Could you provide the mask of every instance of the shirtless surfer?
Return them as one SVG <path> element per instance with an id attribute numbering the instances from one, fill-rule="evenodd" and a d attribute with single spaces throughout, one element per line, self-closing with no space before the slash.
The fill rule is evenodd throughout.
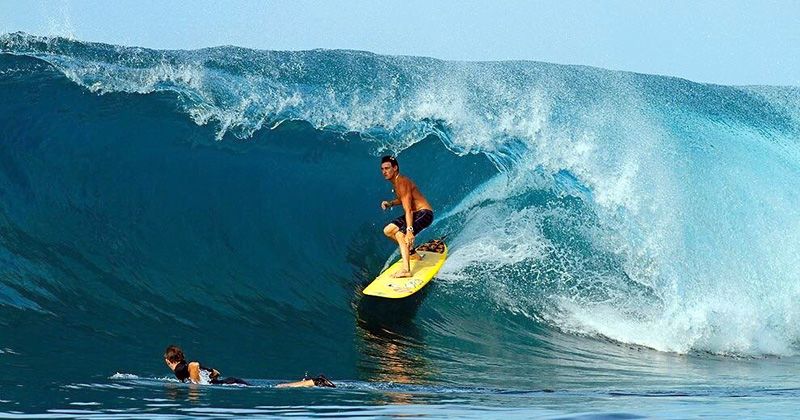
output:
<path id="1" fill-rule="evenodd" d="M 411 277 L 410 264 L 410 259 L 418 259 L 413 246 L 415 235 L 432 223 L 433 219 L 433 209 L 411 179 L 399 173 L 399 164 L 394 156 L 384 156 L 381 160 L 381 172 L 385 179 L 392 183 L 396 198 L 391 200 L 381 202 L 381 208 L 385 210 L 397 205 L 403 205 L 404 214 L 388 223 L 383 231 L 386 236 L 398 243 L 405 268 L 395 273 L 394 277 Z"/>
<path id="2" fill-rule="evenodd" d="M 232 377 L 221 379 L 220 374 L 216 369 L 206 367 L 202 365 L 197 361 L 187 362 L 182 351 L 178 346 L 170 345 L 165 349 L 164 359 L 166 364 L 181 382 L 188 380 L 192 383 L 201 383 L 203 375 L 210 384 L 227 384 L 250 385 L 249 383 L 241 379 Z M 329 387 L 334 387 L 336 386 L 323 375 L 313 378 L 306 378 L 300 381 L 295 382 L 278 384 L 276 387 L 312 387 L 316 386 Z"/>

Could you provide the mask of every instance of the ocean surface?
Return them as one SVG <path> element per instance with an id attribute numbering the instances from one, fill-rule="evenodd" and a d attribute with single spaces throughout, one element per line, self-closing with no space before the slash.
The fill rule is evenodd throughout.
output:
<path id="1" fill-rule="evenodd" d="M 378 417 L 382 416 L 491 418 L 792 417 L 800 406 L 800 87 L 704 85 L 677 78 L 535 62 L 461 62 L 343 50 L 261 51 L 230 46 L 188 51 L 161 51 L 15 33 L 0 36 L 0 418 L 11 418 Z M 413 178 L 436 210 L 436 219 L 417 241 L 446 236 L 451 255 L 436 279 L 415 299 L 390 305 L 365 299 L 360 290 L 398 255 L 381 230 L 400 210 L 381 211 L 379 203 L 393 194 L 378 170 L 382 154 L 396 154 L 402 172 Z M 253 387 L 192 385 L 176 382 L 161 357 L 169 343 L 181 345 L 189 358 L 253 382 Z M 340 386 L 334 389 L 275 389 L 277 383 L 299 378 L 324 373 Z"/>

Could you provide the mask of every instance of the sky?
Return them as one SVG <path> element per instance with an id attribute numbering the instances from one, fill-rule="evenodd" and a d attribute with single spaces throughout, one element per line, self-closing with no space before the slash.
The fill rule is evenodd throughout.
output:
<path id="1" fill-rule="evenodd" d="M 636 1 L 631 0 L 583 1 L 568 0 L 402 1 L 255 1 L 53 0 L 0 0 L 0 33 L 21 31 L 38 35 L 62 35 L 80 40 L 163 49 L 189 49 L 225 45 L 271 50 L 340 49 L 365 50 L 382 54 L 426 56 L 449 60 L 531 60 L 565 64 L 582 64 L 610 69 L 676 76 L 700 82 L 742 85 L 800 85 L 800 0 Z"/>

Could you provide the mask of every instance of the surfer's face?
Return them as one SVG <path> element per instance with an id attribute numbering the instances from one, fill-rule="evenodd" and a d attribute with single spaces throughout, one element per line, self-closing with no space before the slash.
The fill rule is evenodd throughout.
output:
<path id="1" fill-rule="evenodd" d="M 397 168 L 396 168 L 389 162 L 385 162 L 381 164 L 381 170 L 382 174 L 386 180 L 390 180 L 395 176 L 397 172 Z"/>

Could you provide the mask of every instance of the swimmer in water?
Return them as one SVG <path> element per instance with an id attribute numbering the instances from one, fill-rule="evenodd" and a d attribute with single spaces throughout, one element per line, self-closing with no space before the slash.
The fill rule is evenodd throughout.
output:
<path id="1" fill-rule="evenodd" d="M 208 378 L 207 381 L 212 384 L 227 384 L 250 385 L 249 383 L 241 379 L 233 377 L 224 378 L 220 378 L 220 372 L 215 369 L 206 367 L 196 361 L 187 362 L 181 349 L 175 345 L 169 345 L 165 351 L 164 358 L 166 364 L 181 382 L 201 383 L 204 376 Z M 327 387 L 335 387 L 335 385 L 322 374 L 315 378 L 304 378 L 303 380 L 295 382 L 278 384 L 276 387 L 312 387 L 316 386 Z"/>

